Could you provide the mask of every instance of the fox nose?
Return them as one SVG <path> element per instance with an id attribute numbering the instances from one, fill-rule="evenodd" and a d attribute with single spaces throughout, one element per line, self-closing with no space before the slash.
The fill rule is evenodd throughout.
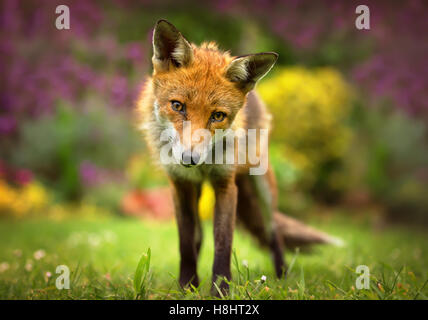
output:
<path id="1" fill-rule="evenodd" d="M 199 153 L 187 150 L 182 153 L 182 164 L 189 165 L 196 165 L 199 163 L 200 157 Z"/>

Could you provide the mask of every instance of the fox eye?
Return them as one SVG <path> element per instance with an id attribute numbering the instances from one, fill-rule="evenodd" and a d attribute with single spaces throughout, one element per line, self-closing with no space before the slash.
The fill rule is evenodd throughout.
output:
<path id="1" fill-rule="evenodd" d="M 225 113 L 221 112 L 214 112 L 211 117 L 212 119 L 212 121 L 219 122 L 223 121 L 226 115 Z"/>
<path id="2" fill-rule="evenodd" d="M 172 102 L 171 100 L 171 106 L 174 111 L 180 112 L 184 112 L 184 108 L 183 104 L 178 101 L 173 100 Z"/>

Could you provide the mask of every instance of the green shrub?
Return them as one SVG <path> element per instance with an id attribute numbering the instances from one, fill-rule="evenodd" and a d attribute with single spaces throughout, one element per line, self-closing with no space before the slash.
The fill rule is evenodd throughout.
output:
<path id="1" fill-rule="evenodd" d="M 349 152 L 345 158 L 345 164 L 342 173 L 341 180 L 347 181 L 348 189 L 366 189 L 376 201 L 384 204 L 390 217 L 401 220 L 415 220 L 428 222 L 428 179 L 426 175 L 428 160 L 427 137 L 427 128 L 423 121 L 414 118 L 402 112 L 388 108 L 367 108 L 363 106 L 357 105 L 353 117 L 353 124 L 356 132 Z"/>
<path id="2" fill-rule="evenodd" d="M 124 168 L 131 154 L 137 150 L 141 150 L 140 138 L 132 126 L 129 116 L 124 112 L 115 111 L 103 107 L 99 102 L 89 101 L 87 105 L 79 110 L 61 103 L 52 115 L 48 115 L 21 123 L 19 142 L 11 151 L 11 161 L 15 164 L 30 169 L 41 179 L 57 191 L 60 196 L 68 200 L 77 200 L 81 198 L 85 185 L 96 183 L 101 179 L 118 178 L 123 175 Z"/>

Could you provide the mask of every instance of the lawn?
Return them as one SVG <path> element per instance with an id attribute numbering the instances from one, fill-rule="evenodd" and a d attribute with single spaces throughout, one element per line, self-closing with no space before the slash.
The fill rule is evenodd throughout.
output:
<path id="1" fill-rule="evenodd" d="M 206 222 L 204 228 L 205 236 L 198 268 L 199 276 L 202 282 L 199 288 L 183 290 L 177 285 L 178 265 L 178 248 L 176 227 L 173 222 L 153 222 L 122 218 L 109 218 L 91 219 L 76 218 L 59 221 L 50 220 L 0 221 L 0 299 L 211 299 L 210 292 L 211 268 L 213 257 L 212 224 Z M 391 228 L 375 232 L 368 221 L 361 219 L 356 221 L 341 217 L 312 219 L 311 224 L 345 240 L 346 247 L 321 246 L 316 248 L 309 254 L 297 251 L 286 253 L 290 273 L 285 281 L 275 278 L 269 254 L 256 246 L 254 241 L 245 233 L 237 232 L 234 239 L 233 280 L 228 298 L 235 299 L 428 299 L 428 236 L 421 231 L 403 228 Z M 70 289 L 58 290 L 55 285 L 58 276 L 55 272 L 57 265 L 67 265 L 70 270 Z M 358 265 L 367 265 L 370 270 L 370 289 L 356 289 L 357 275 L 355 271 Z M 150 248 L 150 257 L 144 256 Z M 266 281 L 261 280 L 262 276 L 266 276 Z M 140 259 L 140 268 L 136 274 Z"/>

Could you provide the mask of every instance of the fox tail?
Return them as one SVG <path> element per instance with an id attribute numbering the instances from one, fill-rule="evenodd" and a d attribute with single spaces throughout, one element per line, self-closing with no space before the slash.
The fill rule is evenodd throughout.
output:
<path id="1" fill-rule="evenodd" d="M 279 212 L 274 212 L 274 218 L 280 238 L 282 239 L 284 244 L 286 248 L 291 249 L 298 247 L 304 248 L 316 244 L 329 244 L 334 245 L 340 247 L 346 245 L 342 239 L 328 235 L 328 234 L 306 225 L 299 221 L 295 219 L 285 215 Z"/>

